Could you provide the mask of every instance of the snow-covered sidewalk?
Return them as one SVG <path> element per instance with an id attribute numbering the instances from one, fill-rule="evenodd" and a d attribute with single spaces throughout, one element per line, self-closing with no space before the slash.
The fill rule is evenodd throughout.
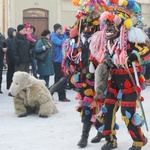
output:
<path id="1" fill-rule="evenodd" d="M 77 144 L 81 136 L 82 124 L 80 121 L 80 117 L 78 112 L 76 112 L 75 108 L 79 102 L 75 98 L 75 92 L 72 90 L 67 90 L 67 96 L 72 102 L 59 102 L 57 94 L 54 94 L 54 101 L 60 113 L 55 114 L 48 118 L 44 119 L 45 118 L 40 118 L 36 115 L 30 115 L 23 118 L 19 118 L 15 115 L 12 97 L 8 97 L 8 91 L 4 89 L 6 89 L 6 84 L 5 75 L 3 75 L 3 83 L 2 90 L 5 94 L 0 94 L 0 138 L 1 136 L 0 143 L 0 150 L 77 150 L 82 149 L 77 146 Z M 120 109 L 117 114 L 117 122 L 121 128 L 117 131 L 118 147 L 114 150 L 127 150 L 132 145 L 132 141 L 127 131 L 126 127 L 124 123 L 121 119 Z M 145 101 L 143 104 L 145 111 L 147 119 L 148 124 L 150 124 L 150 87 L 143 91 L 143 96 L 145 97 Z M 90 150 L 100 150 L 105 141 L 104 142 L 104 138 L 100 143 L 94 144 L 90 142 L 91 138 L 95 136 L 97 132 L 95 128 L 93 127 L 90 132 L 88 146 L 83 149 Z M 150 139 L 150 132 L 146 132 L 145 125 L 142 128 L 146 136 Z M 150 150 L 150 143 L 149 143 L 141 150 Z M 50 82 L 53 83 L 53 77 Z"/>

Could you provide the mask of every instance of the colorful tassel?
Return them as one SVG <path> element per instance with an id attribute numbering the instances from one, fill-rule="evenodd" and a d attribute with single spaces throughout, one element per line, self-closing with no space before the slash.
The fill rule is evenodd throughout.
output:
<path id="1" fill-rule="evenodd" d="M 130 119 L 131 117 L 131 113 L 127 111 L 125 113 L 127 119 Z"/>
<path id="2" fill-rule="evenodd" d="M 107 113 L 107 108 L 105 107 L 101 107 L 101 109 L 100 109 L 103 113 Z"/>
<path id="3" fill-rule="evenodd" d="M 115 124 L 115 129 L 118 130 L 119 130 L 119 126 L 116 122 Z"/>
<path id="4" fill-rule="evenodd" d="M 144 84 L 142 84 L 142 90 L 145 90 L 146 89 L 146 85 Z"/>
<path id="5" fill-rule="evenodd" d="M 79 77 L 80 73 L 78 73 L 74 75 L 74 82 L 79 82 Z"/>
<path id="6" fill-rule="evenodd" d="M 99 132 L 103 132 L 105 126 L 104 125 L 100 127 L 98 129 Z"/>
<path id="7" fill-rule="evenodd" d="M 107 87 L 104 92 L 105 97 L 106 96 L 108 92 L 108 87 Z"/>
<path id="8" fill-rule="evenodd" d="M 139 114 L 135 113 L 132 118 L 132 120 L 131 120 L 134 125 L 136 126 L 140 126 L 144 124 L 144 120 Z"/>
<path id="9" fill-rule="evenodd" d="M 122 99 L 122 91 L 120 89 L 117 96 L 117 99 L 120 99 L 118 100 Z"/>
<path id="10" fill-rule="evenodd" d="M 95 73 L 95 68 L 92 62 L 90 62 L 89 69 L 90 74 L 91 73 Z"/>
<path id="11" fill-rule="evenodd" d="M 85 110 L 85 114 L 88 115 L 90 114 L 90 111 L 89 110 Z"/>

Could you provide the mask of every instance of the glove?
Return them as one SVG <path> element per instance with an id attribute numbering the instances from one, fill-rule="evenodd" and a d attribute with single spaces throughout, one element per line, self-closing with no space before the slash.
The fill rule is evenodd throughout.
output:
<path id="1" fill-rule="evenodd" d="M 135 53 L 131 53 L 130 55 L 129 53 L 129 58 L 128 58 L 131 62 L 136 61 L 138 61 L 138 58 L 136 54 Z"/>
<path id="2" fill-rule="evenodd" d="M 49 46 L 47 45 L 45 45 L 45 50 L 49 48 Z"/>

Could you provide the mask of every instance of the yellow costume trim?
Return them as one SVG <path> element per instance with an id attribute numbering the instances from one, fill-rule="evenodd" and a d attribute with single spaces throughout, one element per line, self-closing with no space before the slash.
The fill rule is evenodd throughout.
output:
<path id="1" fill-rule="evenodd" d="M 122 119 L 125 123 L 127 127 L 129 123 L 129 119 L 126 118 L 126 116 L 122 116 Z"/>
<path id="2" fill-rule="evenodd" d="M 142 147 L 143 145 L 144 147 L 143 142 L 133 142 L 133 146 Z"/>

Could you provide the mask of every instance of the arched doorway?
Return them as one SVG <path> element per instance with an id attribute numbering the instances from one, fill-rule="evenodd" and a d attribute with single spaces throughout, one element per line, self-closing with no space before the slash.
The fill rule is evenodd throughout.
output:
<path id="1" fill-rule="evenodd" d="M 39 39 L 42 32 L 44 29 L 48 29 L 48 11 L 43 9 L 35 8 L 29 8 L 31 9 L 27 9 L 23 11 L 23 23 L 29 23 L 35 27 L 36 29 L 35 35 L 36 34 Z"/>

